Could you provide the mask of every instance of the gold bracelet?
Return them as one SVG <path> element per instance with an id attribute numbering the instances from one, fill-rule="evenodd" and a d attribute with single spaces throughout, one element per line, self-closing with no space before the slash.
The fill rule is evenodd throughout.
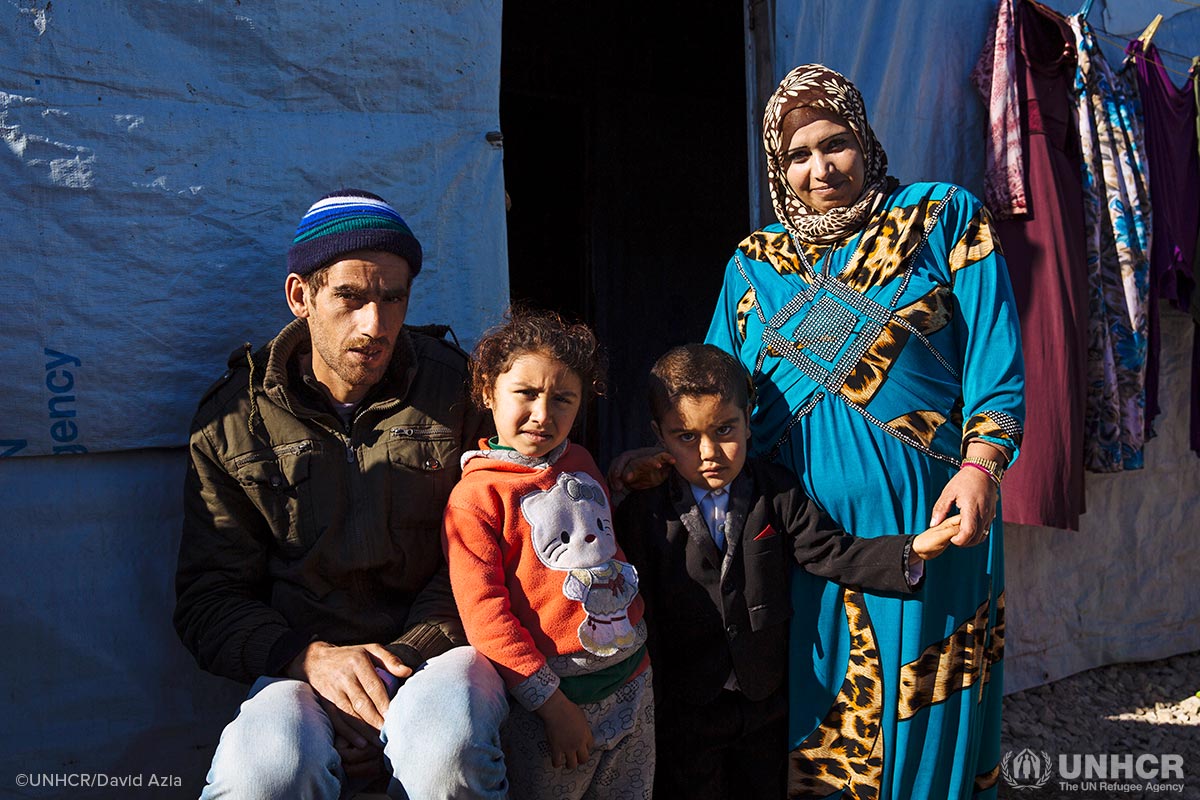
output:
<path id="1" fill-rule="evenodd" d="M 962 460 L 963 465 L 973 465 L 987 472 L 989 476 L 997 486 L 999 486 L 1006 471 L 1006 467 L 997 461 L 985 458 L 971 457 L 967 457 Z"/>

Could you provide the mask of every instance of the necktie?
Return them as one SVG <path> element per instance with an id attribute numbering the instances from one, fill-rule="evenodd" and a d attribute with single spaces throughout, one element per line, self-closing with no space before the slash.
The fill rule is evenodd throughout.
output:
<path id="1" fill-rule="evenodd" d="M 721 488 L 710 492 L 705 495 L 702 507 L 707 525 L 714 542 L 719 550 L 724 551 L 725 545 L 725 532 L 726 510 L 717 499 L 725 494 L 725 489 Z"/>

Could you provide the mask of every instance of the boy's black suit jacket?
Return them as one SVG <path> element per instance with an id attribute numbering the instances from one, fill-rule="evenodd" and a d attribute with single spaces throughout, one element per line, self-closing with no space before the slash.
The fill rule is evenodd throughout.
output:
<path id="1" fill-rule="evenodd" d="M 672 703 L 705 704 L 718 697 L 732 670 L 742 693 L 751 700 L 763 700 L 782 684 L 787 664 L 787 620 L 792 616 L 788 579 L 793 564 L 799 562 L 812 574 L 879 592 L 910 593 L 904 561 L 908 537 L 895 535 L 863 540 L 845 533 L 807 496 L 795 476 L 782 466 L 751 458 L 729 487 L 725 553 L 717 549 L 688 484 L 675 472 L 658 488 L 632 493 L 616 510 L 615 530 L 628 559 L 636 566 L 650 630 L 650 651 L 657 698 Z"/>

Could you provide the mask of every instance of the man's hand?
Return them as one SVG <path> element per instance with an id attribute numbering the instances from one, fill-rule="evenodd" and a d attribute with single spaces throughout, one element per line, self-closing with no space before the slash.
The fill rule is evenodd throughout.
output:
<path id="1" fill-rule="evenodd" d="M 370 745 L 360 748 L 353 746 L 343 737 L 335 734 L 334 745 L 340 757 L 343 769 L 348 779 L 358 782 L 369 783 L 385 773 L 384 755 L 382 749 Z M 340 715 L 340 711 L 335 708 L 334 713 Z"/>
<path id="2" fill-rule="evenodd" d="M 343 713 L 330 715 L 336 733 L 344 738 L 356 749 L 378 744 L 378 732 L 382 727 L 389 702 L 387 687 L 376 672 L 376 666 L 399 678 L 407 678 L 413 672 L 380 644 L 336 646 L 323 642 L 314 642 L 292 660 L 285 673 L 288 677 L 307 682 L 322 699 Z"/>
<path id="3" fill-rule="evenodd" d="M 546 702 L 535 711 L 544 722 L 553 766 L 573 769 L 587 761 L 594 742 L 588 721 L 582 710 L 564 695 L 561 690 L 556 690 Z"/>
<path id="4" fill-rule="evenodd" d="M 347 778 L 368 782 L 383 774 L 385 767 L 382 744 L 377 735 L 363 722 L 348 716 L 326 699 L 318 696 L 318 701 L 332 723 L 334 730 L 334 746 L 339 756 Z M 362 740 L 354 725 L 367 728 L 372 731 L 370 740 L 358 745 L 352 743 L 351 739 Z"/>
<path id="5" fill-rule="evenodd" d="M 675 461 L 673 457 L 660 447 L 649 447 L 626 451 L 618 455 L 610 465 L 607 478 L 610 488 L 614 493 L 626 490 L 643 490 L 658 486 L 666 480 Z"/>

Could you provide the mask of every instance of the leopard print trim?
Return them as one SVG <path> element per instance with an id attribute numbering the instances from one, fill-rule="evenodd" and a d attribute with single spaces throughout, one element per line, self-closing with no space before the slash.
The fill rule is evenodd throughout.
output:
<path id="1" fill-rule="evenodd" d="M 843 382 L 841 393 L 848 399 L 863 406 L 868 405 L 883 385 L 892 366 L 906 347 L 911 337 L 911 330 L 896 319 L 883 327 L 879 335 Z"/>
<path id="2" fill-rule="evenodd" d="M 940 201 L 925 199 L 908 206 L 894 206 L 868 226 L 857 251 L 840 273 L 841 279 L 850 287 L 860 292 L 886 283 L 905 272 L 913 262 L 913 255 L 922 248 L 945 203 L 945 197 Z"/>
<path id="3" fill-rule="evenodd" d="M 894 307 L 906 290 L 912 276 L 917 259 L 927 243 L 929 235 L 933 232 L 943 211 L 957 192 L 959 187 L 951 185 L 944 196 L 937 204 L 927 218 L 921 241 L 909 260 L 909 266 L 891 302 Z"/>
<path id="4" fill-rule="evenodd" d="M 976 776 L 974 783 L 973 792 L 975 794 L 983 793 L 995 787 L 999 781 L 1000 773 L 1000 766 L 998 763 L 994 768 L 985 773 Z"/>
<path id="5" fill-rule="evenodd" d="M 967 420 L 962 438 L 962 446 L 964 451 L 971 440 L 979 438 L 1013 450 L 1018 448 L 1023 437 L 1023 427 L 1017 418 L 1004 412 L 985 410 L 976 413 Z"/>
<path id="6" fill-rule="evenodd" d="M 991 667 L 1003 657 L 1003 592 L 997 600 L 997 621 L 992 630 L 988 629 L 990 601 L 983 603 L 972 617 L 961 625 L 948 637 L 927 647 L 919 657 L 901 668 L 899 683 L 899 702 L 898 719 L 907 721 L 923 709 L 945 701 L 957 692 L 966 690 L 977 683 L 982 687 L 990 678 Z"/>
<path id="7" fill-rule="evenodd" d="M 929 447 L 937 431 L 947 420 L 943 414 L 929 410 L 915 410 L 892 420 L 887 423 L 890 428 L 897 430 Z"/>
<path id="8" fill-rule="evenodd" d="M 883 688 L 878 648 L 864 597 L 860 592 L 844 588 L 843 602 L 851 639 L 847 671 L 842 687 L 831 708 L 816 730 L 789 754 L 788 797 L 823 797 L 844 789 L 842 796 L 848 800 L 876 800 L 881 792 L 883 738 L 881 734 L 883 709 Z"/>
<path id="9" fill-rule="evenodd" d="M 791 238 L 786 231 L 776 231 L 758 230 L 739 243 L 738 250 L 747 257 L 755 261 L 769 264 L 779 275 L 796 274 L 808 279 L 801 260 L 793 246 Z"/>
<path id="10" fill-rule="evenodd" d="M 930 457 L 951 464 L 956 467 L 960 467 L 961 463 L 958 458 L 934 450 L 922 444 L 920 440 L 915 438 L 904 431 L 894 427 L 876 418 L 865 408 L 838 394 L 840 400 L 864 417 L 868 421 L 898 439 L 905 444 L 918 450 Z"/>
<path id="11" fill-rule="evenodd" d="M 994 234 L 990 216 L 985 208 L 981 208 L 979 212 L 971 219 L 965 231 L 948 255 L 947 261 L 952 276 L 960 270 L 984 260 L 999 250 L 999 240 Z"/>

